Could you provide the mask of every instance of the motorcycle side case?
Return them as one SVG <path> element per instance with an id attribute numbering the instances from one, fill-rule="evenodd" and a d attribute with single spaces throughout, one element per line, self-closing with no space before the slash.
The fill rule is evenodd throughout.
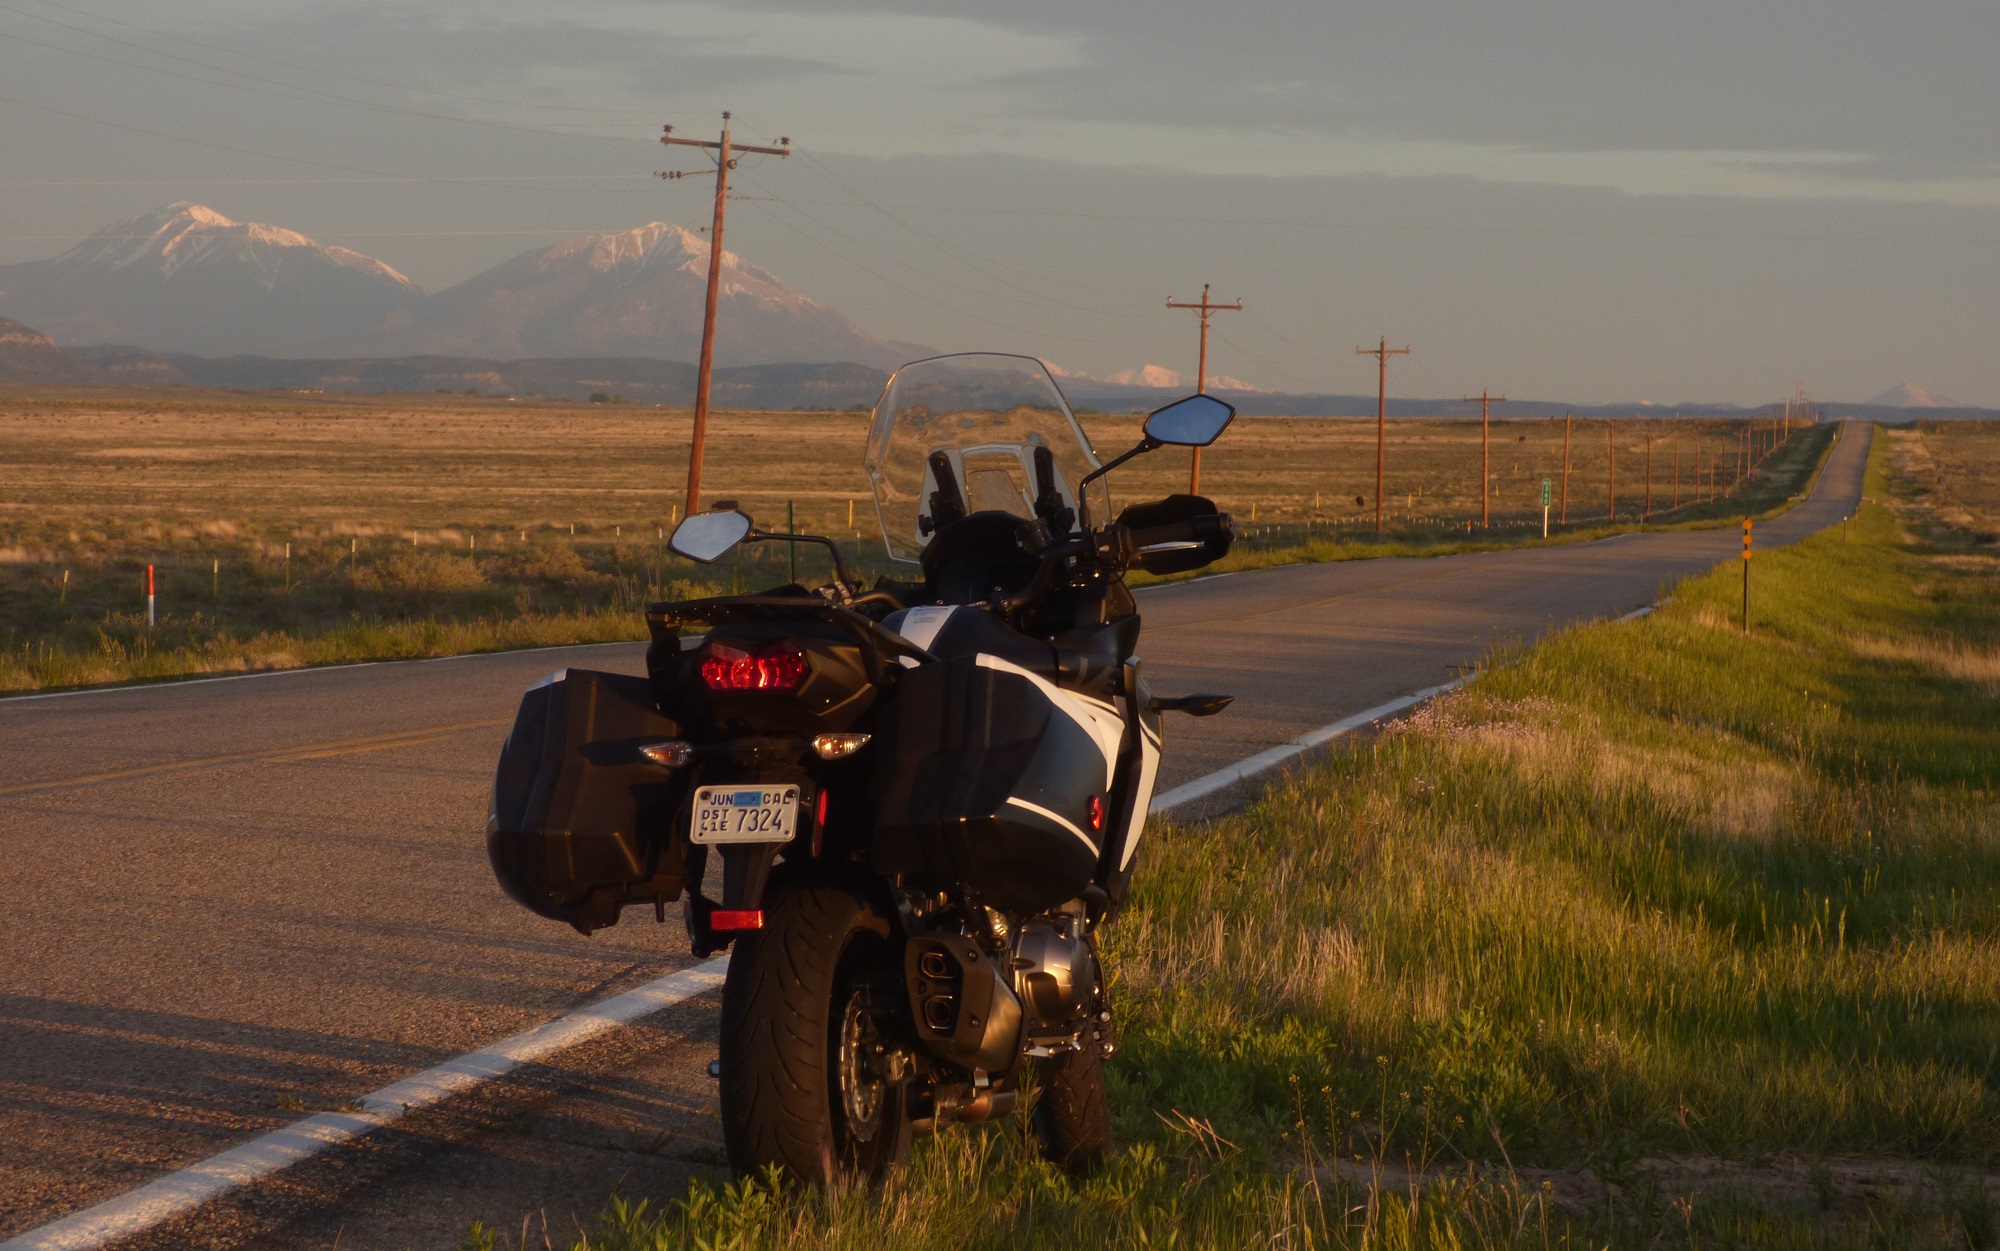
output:
<path id="1" fill-rule="evenodd" d="M 509 896 L 540 915 L 569 923 L 584 934 L 614 924 L 626 903 L 672 901 L 680 896 L 687 875 L 682 849 L 671 833 L 686 787 L 680 776 L 646 760 L 637 750 L 644 744 L 678 737 L 678 725 L 657 709 L 648 679 L 572 668 L 544 679 L 525 692 L 497 768 L 487 830 L 488 855 L 498 881 Z"/>
<path id="2" fill-rule="evenodd" d="M 1014 913 L 1040 912 L 1074 898 L 1091 884 L 1103 847 L 1112 773 L 1123 731 L 1116 711 L 1061 690 L 1035 674 L 989 654 L 942 659 L 901 673 L 891 707 L 882 716 L 881 762 L 875 775 L 876 828 L 871 862 L 878 873 L 908 875 L 914 882 L 962 883 L 983 902 Z"/>

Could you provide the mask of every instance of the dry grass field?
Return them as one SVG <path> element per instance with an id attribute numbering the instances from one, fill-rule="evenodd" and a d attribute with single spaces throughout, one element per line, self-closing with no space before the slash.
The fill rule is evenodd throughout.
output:
<path id="1" fill-rule="evenodd" d="M 667 556 L 662 537 L 679 513 L 691 420 L 686 409 L 465 397 L 0 386 L 0 690 L 637 634 L 636 605 L 700 581 L 769 582 L 790 554 L 765 547 L 728 571 L 702 570 Z M 1772 507 L 1817 457 L 1822 439 L 1798 437 L 1741 484 L 1743 422 L 1656 420 L 1577 422 L 1569 433 L 1568 529 L 1633 522 L 1676 523 Z M 1245 418 L 1204 456 L 1204 489 L 1237 516 L 1246 557 L 1275 558 L 1311 538 L 1320 546 L 1286 558 L 1326 558 L 1325 541 L 1373 539 L 1375 433 L 1372 419 Z M 1492 432 L 1492 530 L 1478 532 L 1480 428 L 1474 419 L 1395 421 L 1389 427 L 1385 504 L 1388 538 L 1409 544 L 1521 539 L 1539 531 L 1541 480 L 1554 483 L 1556 528 L 1563 529 L 1563 420 L 1494 421 Z M 866 566 L 880 567 L 874 520 L 861 469 L 865 414 L 728 411 L 712 418 L 704 482 L 707 500 L 734 499 L 761 521 L 841 536 Z M 1187 453 L 1165 450 L 1113 475 L 1114 497 L 1128 502 L 1186 488 Z M 1138 416 L 1086 415 L 1090 436 L 1107 455 L 1137 438 Z M 158 625 L 146 628 L 142 579 L 149 563 L 159 575 Z M 822 557 L 803 551 L 800 574 L 818 575 Z"/>
<path id="2" fill-rule="evenodd" d="M 62 543 L 66 530 L 227 524 L 299 535 L 400 535 L 452 542 L 474 532 L 577 526 L 581 535 L 666 524 L 682 496 L 690 418 L 686 410 L 457 397 L 43 389 L 0 388 L 0 526 L 11 544 Z M 860 529 L 869 530 L 866 486 L 860 467 L 867 417 L 856 413 L 722 412 L 712 420 L 705 474 L 708 495 L 740 499 L 748 510 L 770 518 L 794 501 L 801 524 L 844 530 L 850 500 Z M 1273 519 L 1372 522 L 1374 421 L 1354 418 L 1244 418 L 1204 458 L 1204 487 L 1228 510 Z M 1574 423 L 1570 441 L 1569 521 L 1601 523 L 1610 517 L 1660 516 L 1732 488 L 1740 473 L 1740 421 L 1629 419 Z M 1480 425 L 1469 419 L 1400 419 L 1389 424 L 1384 501 L 1391 526 L 1458 525 L 1479 515 Z M 1566 424 L 1558 418 L 1492 422 L 1492 507 L 1495 518 L 1539 520 L 1541 480 L 1550 478 L 1560 503 Z M 1183 483 L 1187 454 L 1168 450 L 1118 472 L 1113 481 L 1125 499 L 1147 498 Z M 1099 449 L 1116 450 L 1137 438 L 1136 417 L 1092 414 L 1084 419 Z"/>
<path id="3" fill-rule="evenodd" d="M 1930 509 L 1941 524 L 1973 535 L 1980 544 L 2000 542 L 2000 422 L 1955 420 L 1923 422 L 1888 432 L 1900 472 L 1923 494 Z"/>

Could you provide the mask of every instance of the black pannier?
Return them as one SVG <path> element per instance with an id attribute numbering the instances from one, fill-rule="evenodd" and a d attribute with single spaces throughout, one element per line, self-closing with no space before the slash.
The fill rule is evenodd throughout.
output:
<path id="1" fill-rule="evenodd" d="M 670 832 L 685 789 L 677 775 L 645 759 L 637 750 L 645 744 L 679 737 L 676 723 L 658 711 L 648 679 L 572 668 L 542 680 L 526 692 L 500 758 L 487 825 L 487 851 L 496 876 L 508 895 L 538 914 L 569 923 L 584 934 L 616 923 L 621 906 L 635 902 L 668 902 L 680 897 L 686 875 L 684 859 Z"/>
<path id="2" fill-rule="evenodd" d="M 882 765 L 876 776 L 877 823 L 872 862 L 877 873 L 910 875 L 915 881 L 964 882 L 979 900 L 1009 911 L 1038 912 L 1077 897 L 1092 881 L 1102 847 L 1109 765 L 1105 748 L 1076 701 L 1011 665 L 989 656 L 964 656 L 922 665 L 901 674 L 882 726 Z"/>

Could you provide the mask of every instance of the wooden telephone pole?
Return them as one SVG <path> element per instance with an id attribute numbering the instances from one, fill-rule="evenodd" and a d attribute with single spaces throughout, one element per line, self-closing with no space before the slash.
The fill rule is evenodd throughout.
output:
<path id="1" fill-rule="evenodd" d="M 1572 414 L 1566 412 L 1565 417 L 1560 514 L 1559 520 L 1565 525 L 1567 520 L 1567 502 L 1571 463 Z"/>
<path id="2" fill-rule="evenodd" d="M 691 515 L 699 511 L 702 463 L 709 406 L 719 290 L 723 253 L 723 235 L 729 171 L 736 167 L 735 153 L 746 152 L 788 157 L 789 137 L 780 138 L 777 148 L 733 143 L 729 126 L 730 112 L 724 111 L 720 140 L 714 142 L 675 137 L 671 125 L 663 126 L 662 145 L 679 145 L 711 150 L 715 152 L 716 180 L 702 341 L 700 351 L 684 515 Z M 684 177 L 688 171 L 656 171 L 658 177 L 673 179 Z"/>
<path id="3" fill-rule="evenodd" d="M 1496 401 L 1505 402 L 1506 396 L 1491 396 L 1484 387 L 1479 397 L 1463 397 L 1466 402 L 1479 401 L 1482 406 L 1482 511 L 1481 525 L 1483 530 L 1490 527 L 1489 485 L 1490 481 L 1490 422 L 1489 417 L 1490 403 Z"/>
<path id="4" fill-rule="evenodd" d="M 1211 303 L 1209 296 L 1210 285 L 1204 284 L 1200 303 L 1175 302 L 1170 296 L 1165 303 L 1168 309 L 1189 309 L 1198 311 L 1200 327 L 1197 386 L 1197 394 L 1205 394 L 1207 374 L 1207 353 L 1210 315 L 1217 311 L 1240 311 L 1244 308 L 1241 299 L 1232 304 Z M 1189 494 L 1200 495 L 1201 448 L 1192 449 Z"/>
<path id="5" fill-rule="evenodd" d="M 1408 346 L 1401 349 L 1386 349 L 1386 337 L 1379 339 L 1377 349 L 1356 348 L 1356 353 L 1362 355 L 1375 355 L 1378 359 L 1378 425 L 1375 506 L 1375 532 L 1379 535 L 1383 529 L 1383 503 L 1385 447 L 1386 387 L 1386 364 L 1388 355 L 1409 354 L 1411 350 Z"/>

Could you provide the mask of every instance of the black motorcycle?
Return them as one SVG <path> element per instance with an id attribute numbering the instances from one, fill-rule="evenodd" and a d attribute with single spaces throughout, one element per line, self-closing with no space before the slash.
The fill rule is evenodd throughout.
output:
<path id="1" fill-rule="evenodd" d="M 1095 935 L 1124 900 L 1161 757 L 1161 712 L 1217 713 L 1228 696 L 1153 697 L 1136 654 L 1141 625 L 1124 573 L 1194 571 L 1228 551 L 1232 524 L 1207 498 L 1180 494 L 1111 513 L 1104 474 L 1133 457 L 1168 445 L 1208 446 L 1235 416 L 1229 404 L 1198 394 L 1151 413 L 1139 445 L 1101 465 L 1047 369 L 1030 358 L 970 353 L 915 362 L 892 377 L 873 415 L 866 465 L 889 555 L 918 576 L 861 587 L 826 537 L 765 532 L 733 508 L 686 517 L 670 541 L 675 552 L 705 563 L 756 540 L 822 544 L 832 553 L 833 582 L 651 606 L 646 678 L 567 669 L 528 690 L 499 762 L 487 835 L 493 869 L 511 898 L 586 933 L 615 923 L 625 905 L 680 901 L 696 955 L 733 945 L 722 999 L 721 1118 L 731 1165 L 745 1175 L 774 1166 L 804 1183 L 873 1181 L 905 1156 L 913 1133 L 1009 1114 L 1026 1085 L 1039 1089 L 1034 1119 L 1051 1159 L 1087 1171 L 1112 1147 L 1102 1063 L 1116 1045 Z"/>

